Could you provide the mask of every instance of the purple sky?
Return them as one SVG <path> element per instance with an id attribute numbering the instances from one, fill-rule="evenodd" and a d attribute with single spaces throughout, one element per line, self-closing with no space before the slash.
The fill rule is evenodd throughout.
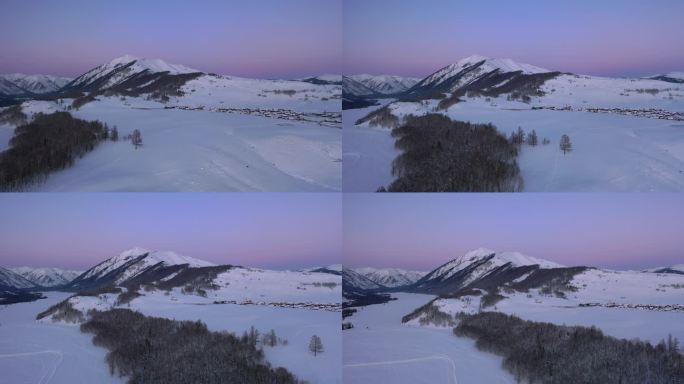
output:
<path id="1" fill-rule="evenodd" d="M 475 54 L 500 58 L 508 58 L 550 69 L 584 74 L 614 76 L 641 76 L 674 71 L 684 71 L 684 0 L 517 0 L 513 1 L 493 0 L 344 0 L 344 74 L 362 73 L 424 76 L 460 59 Z"/>
<path id="2" fill-rule="evenodd" d="M 342 262 L 341 225 L 341 196 L 337 194 L 279 193 L 200 193 L 196 194 L 180 193 L 61 193 L 25 194 L 0 194 L 0 267 L 30 266 L 56 267 L 86 269 L 124 250 L 137 246 L 154 250 L 169 250 L 189 256 L 218 263 L 281 269 L 328 265 Z"/>
<path id="3" fill-rule="evenodd" d="M 160 58 L 170 63 L 181 64 L 203 71 L 249 77 L 286 78 L 341 72 L 342 16 L 341 0 L 214 0 L 192 1 L 173 0 L 117 1 L 63 0 L 4 0 L 0 6 L 0 73 L 40 73 L 69 76 L 77 76 L 98 65 L 125 54 L 148 58 Z"/>
<path id="4" fill-rule="evenodd" d="M 558 193 L 536 194 L 352 194 L 344 195 L 344 256 L 345 266 L 397 267 L 421 270 L 430 270 L 473 249 L 484 247 L 499 251 L 519 251 L 526 255 L 558 262 L 565 265 L 583 265 L 621 269 L 637 269 L 684 263 L 684 194 L 600 194 L 584 193 L 564 194 Z"/>

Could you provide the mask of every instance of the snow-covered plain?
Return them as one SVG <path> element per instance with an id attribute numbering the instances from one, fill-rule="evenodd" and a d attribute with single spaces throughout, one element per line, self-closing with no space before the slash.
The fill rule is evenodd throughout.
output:
<path id="1" fill-rule="evenodd" d="M 584 76 L 563 75 L 545 83 L 542 88 L 547 95 L 531 100 L 530 104 L 507 100 L 505 95 L 493 98 L 468 97 L 444 111 L 437 111 L 457 120 L 479 123 L 493 123 L 506 136 L 521 126 L 526 133 L 536 129 L 540 142 L 545 137 L 551 141 L 548 146 L 523 147 L 518 159 L 524 181 L 524 191 L 539 192 L 556 191 L 651 192 L 684 191 L 684 121 L 650 118 L 634 114 L 592 113 L 587 108 L 609 108 L 660 109 L 670 113 L 684 113 L 684 86 L 663 81 L 632 79 L 613 79 Z M 345 163 L 343 187 L 345 191 L 375 191 L 379 186 L 391 183 L 391 161 L 396 155 L 389 129 L 371 128 L 366 124 L 354 126 L 356 119 L 380 107 L 371 107 L 364 109 L 344 111 L 344 153 Z M 437 100 L 419 102 L 398 102 L 390 105 L 393 114 L 401 118 L 410 114 L 421 115 L 436 112 Z M 565 155 L 557 148 L 562 134 L 569 134 L 574 150 Z M 532 110 L 532 106 L 562 108 L 571 106 L 573 111 L 542 109 Z M 652 90 L 655 94 L 644 91 Z"/>
<path id="2" fill-rule="evenodd" d="M 413 384 L 426 383 L 464 384 L 473 383 L 515 383 L 513 377 L 501 368 L 501 358 L 492 354 L 480 352 L 474 346 L 474 341 L 467 338 L 455 337 L 450 328 L 423 327 L 401 324 L 401 317 L 431 300 L 435 296 L 402 293 L 392 295 L 399 299 L 382 304 L 357 308 L 358 312 L 344 320 L 353 323 L 354 328 L 343 331 L 344 367 L 343 374 L 345 383 L 409 383 Z"/>
<path id="3" fill-rule="evenodd" d="M 141 130 L 144 146 L 137 150 L 128 142 L 105 142 L 76 162 L 73 167 L 50 175 L 45 183 L 34 186 L 34 191 L 335 191 L 341 189 L 341 133 L 339 129 L 312 122 L 285 120 L 252 115 L 196 110 L 164 109 L 165 104 L 139 99 L 123 101 L 115 97 L 101 97 L 98 101 L 90 103 L 71 113 L 76 117 L 88 120 L 99 120 L 118 127 L 120 138 L 130 134 L 135 129 Z M 24 111 L 29 114 L 42 111 L 51 112 L 63 108 L 55 102 L 24 102 Z"/>
<path id="4" fill-rule="evenodd" d="M 180 87 L 181 96 L 169 96 L 165 102 L 156 101 L 147 94 L 136 96 L 111 96 L 107 87 L 120 86 L 133 75 L 155 73 L 185 74 L 198 72 L 184 66 L 168 64 L 160 60 L 139 59 L 125 55 L 102 65 L 77 78 L 69 87 L 89 86 L 107 76 L 107 82 L 96 96 L 96 100 L 70 112 L 76 117 L 88 120 L 98 120 L 117 127 L 121 139 L 137 129 L 142 133 L 143 147 L 137 150 L 122 140 L 117 143 L 105 142 L 79 160 L 69 169 L 51 174 L 45 183 L 29 187 L 35 191 L 339 191 L 342 187 L 341 86 L 333 84 L 313 84 L 305 81 L 250 79 L 226 76 L 200 74 Z M 27 101 L 20 105 L 29 118 L 36 113 L 67 110 L 73 99 L 52 101 Z M 6 149 L 14 127 L 3 125 L 0 129 L 0 150 Z M 123 65 L 129 66 L 123 71 L 115 72 Z"/>
<path id="5" fill-rule="evenodd" d="M 124 383 L 126 380 L 110 375 L 105 361 L 106 349 L 93 346 L 91 335 L 81 333 L 77 325 L 39 321 L 35 320 L 36 315 L 49 307 L 67 298 L 71 294 L 50 292 L 45 295 L 49 298 L 31 302 L 0 306 L 0 379 L 1 384 L 41 384 L 80 383 L 84 384 L 99 383 Z"/>

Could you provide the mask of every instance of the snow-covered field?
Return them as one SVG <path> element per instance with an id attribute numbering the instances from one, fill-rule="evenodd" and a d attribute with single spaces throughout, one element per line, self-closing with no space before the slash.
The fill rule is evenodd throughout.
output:
<path id="1" fill-rule="evenodd" d="M 125 383 L 123 379 L 111 376 L 105 361 L 106 350 L 93 345 L 91 335 L 81 333 L 78 326 L 58 323 L 35 321 L 36 314 L 63 300 L 70 295 L 66 293 L 48 292 L 47 299 L 4 306 L 0 306 L 0 373 L 0 384 L 39 384 L 80 383 L 84 384 L 99 383 Z"/>
<path id="2" fill-rule="evenodd" d="M 524 146 L 518 159 L 525 185 L 523 190 L 532 192 L 555 191 L 598 191 L 607 192 L 684 191 L 684 121 L 659 119 L 627 114 L 588 112 L 586 108 L 610 108 L 661 109 L 670 113 L 684 112 L 684 86 L 661 81 L 564 76 L 547 82 L 542 88 L 548 94 L 540 98 L 533 98 L 530 104 L 507 100 L 505 95 L 494 98 L 477 97 L 467 98 L 442 112 L 453 119 L 478 123 L 492 123 L 506 136 L 521 126 L 526 133 L 536 129 L 540 143 L 544 137 L 552 141 L 548 146 Z M 389 129 L 371 128 L 366 124 L 354 126 L 355 120 L 378 107 L 344 111 L 344 191 L 374 191 L 381 185 L 387 185 L 391 180 L 391 161 L 396 155 Z M 395 103 L 390 106 L 394 115 L 403 117 L 409 114 L 420 115 L 435 112 L 437 100 Z M 574 151 L 565 155 L 557 148 L 562 134 L 567 134 L 571 140 Z M 572 106 L 572 111 L 541 109 L 532 111 L 532 107 L 561 107 Z M 658 90 L 657 94 L 648 94 L 645 90 Z"/>
<path id="3" fill-rule="evenodd" d="M 341 85 L 317 85 L 301 81 L 249 79 L 224 76 L 202 75 L 181 86 L 182 96 L 169 96 L 167 102 L 159 102 L 144 94 L 134 97 L 96 95 L 96 100 L 70 112 L 76 117 L 88 120 L 98 120 L 118 127 L 120 139 L 137 129 L 142 133 L 143 147 L 138 149 L 123 141 L 102 143 L 68 169 L 51 174 L 46 182 L 32 187 L 35 191 L 313 191 L 338 191 L 342 189 Z M 73 99 L 51 101 L 26 101 L 20 106 L 29 117 L 38 112 L 49 113 L 68 109 Z M 157 60 L 141 60 L 130 68 L 151 71 L 169 70 L 185 74 L 191 70 L 169 65 Z M 93 76 L 97 77 L 125 61 L 135 59 L 126 56 L 115 60 L 84 75 L 86 80 Z M 2 125 L 0 129 L 0 150 L 6 149 L 14 127 Z M 122 80 L 115 76 L 108 81 Z"/>
<path id="4" fill-rule="evenodd" d="M 579 274 L 570 283 L 579 289 L 575 292 L 565 292 L 566 298 L 540 294 L 539 290 L 534 289 L 527 293 L 511 293 L 501 292 L 506 298 L 487 309 L 512 314 L 527 320 L 548 322 L 567 325 L 596 326 L 607 334 L 619 338 L 630 339 L 637 338 L 655 343 L 667 338 L 669 334 L 684 341 L 684 275 L 592 269 Z M 480 297 L 474 296 L 467 296 L 459 299 L 440 299 L 434 303 L 441 311 L 452 314 L 459 312 L 477 313 Z M 595 306 L 580 306 L 580 304 L 590 304 Z M 672 308 L 678 306 L 679 310 Z"/>
<path id="5" fill-rule="evenodd" d="M 358 312 L 344 320 L 355 324 L 353 329 L 343 331 L 344 365 L 343 375 L 345 383 L 450 383 L 515 383 L 513 377 L 501 368 L 501 358 L 494 355 L 481 352 L 476 349 L 472 340 L 453 336 L 451 328 L 422 327 L 402 324 L 401 318 L 415 309 L 431 300 L 435 296 L 401 293 L 393 295 L 397 300 L 382 304 L 357 308 Z"/>
<path id="6" fill-rule="evenodd" d="M 394 147 L 394 141 L 388 129 L 379 127 L 371 128 L 366 124 L 356 126 L 354 122 L 382 106 L 373 106 L 365 108 L 346 110 L 342 111 L 343 121 L 343 156 L 344 162 L 343 173 L 343 188 L 345 192 L 375 192 L 379 187 L 388 185 L 393 179 L 391 172 L 391 163 L 399 153 Z M 387 104 L 391 100 L 381 100 L 383 104 Z"/>

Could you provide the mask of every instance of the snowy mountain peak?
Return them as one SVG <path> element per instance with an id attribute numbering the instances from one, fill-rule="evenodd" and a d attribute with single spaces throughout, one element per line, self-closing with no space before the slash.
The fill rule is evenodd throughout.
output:
<path id="1" fill-rule="evenodd" d="M 151 251 L 141 247 L 136 247 L 123 251 L 117 256 L 107 259 L 113 264 L 118 264 L 122 262 L 126 262 L 145 255 L 145 259 L 154 264 L 163 263 L 168 266 L 187 264 L 192 267 L 197 267 L 214 266 L 215 264 L 209 262 L 178 254 L 171 251 Z"/>
<path id="2" fill-rule="evenodd" d="M 20 275 L 35 284 L 45 287 L 53 287 L 67 284 L 83 272 L 82 271 L 66 270 L 55 268 L 43 268 L 21 267 L 16 268 L 12 268 L 12 271 Z"/>
<path id="3" fill-rule="evenodd" d="M 531 74 L 548 73 L 552 71 L 528 64 L 519 63 L 511 59 L 506 59 L 490 58 L 479 55 L 472 55 L 440 69 L 415 85 L 420 88 L 434 88 L 447 87 L 449 92 L 469 84 L 488 74 L 495 73 L 511 73 L 515 72 L 528 75 Z"/>
<path id="4" fill-rule="evenodd" d="M 32 94 L 42 94 L 57 91 L 72 80 L 69 78 L 39 74 L 30 75 L 19 73 L 0 75 L 0 92 L 9 95 Z"/>
<path id="5" fill-rule="evenodd" d="M 392 94 L 405 91 L 421 80 L 419 78 L 405 77 L 393 75 L 377 75 L 361 74 L 359 75 L 352 75 L 348 77 L 353 80 L 380 94 Z"/>
<path id="6" fill-rule="evenodd" d="M 0 289 L 4 289 L 9 288 L 16 289 L 37 288 L 36 284 L 33 283 L 22 276 L 6 268 L 0 267 Z"/>
<path id="7" fill-rule="evenodd" d="M 363 276 L 380 285 L 387 287 L 396 287 L 409 285 L 414 283 L 426 274 L 426 272 L 405 270 L 397 268 L 385 268 L 379 269 L 367 267 L 354 269 L 356 272 Z"/>

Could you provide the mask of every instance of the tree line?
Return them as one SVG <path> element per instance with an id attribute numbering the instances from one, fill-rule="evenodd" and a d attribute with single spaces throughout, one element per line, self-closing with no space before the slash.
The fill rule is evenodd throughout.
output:
<path id="1" fill-rule="evenodd" d="M 88 121 L 75 118 L 68 112 L 57 112 L 50 114 L 37 113 L 32 121 L 18 126 L 14 131 L 14 135 L 10 140 L 8 149 L 0 153 L 0 191 L 19 191 L 33 184 L 44 181 L 50 173 L 71 167 L 75 161 L 94 149 L 103 141 L 109 140 L 114 141 L 119 141 L 119 133 L 116 126 L 110 127 L 105 123 L 97 121 Z M 142 136 L 138 130 L 134 130 L 133 135 L 129 138 L 136 149 L 142 145 Z"/>
<path id="2" fill-rule="evenodd" d="M 517 382 L 534 383 L 573 383 L 668 384 L 684 382 L 684 357 L 679 351 L 679 342 L 670 336 L 667 341 L 663 341 L 654 346 L 647 342 L 638 340 L 624 340 L 604 335 L 601 331 L 594 327 L 566 326 L 523 320 L 517 317 L 496 312 L 482 312 L 477 314 L 458 314 L 459 323 L 453 331 L 455 335 L 474 338 L 478 349 L 499 355 L 504 358 L 503 367 L 514 375 Z"/>
<path id="3" fill-rule="evenodd" d="M 404 124 L 392 130 L 392 136 L 396 139 L 395 147 L 403 152 L 392 162 L 392 174 L 396 178 L 387 188 L 381 187 L 378 191 L 403 192 L 512 192 L 522 190 L 523 182 L 517 162 L 518 146 L 512 143 L 491 124 L 473 124 L 469 122 L 453 121 L 442 114 L 429 114 L 421 117 L 408 116 Z"/>
<path id="4" fill-rule="evenodd" d="M 210 332 L 204 323 L 197 321 L 179 321 L 147 316 L 125 309 L 114 309 L 104 312 L 92 312 L 89 320 L 81 325 L 81 332 L 94 334 L 93 344 L 109 349 L 106 359 L 111 374 L 129 378 L 127 382 L 132 384 L 217 383 L 249 383 L 262 384 L 301 383 L 293 374 L 281 367 L 273 369 L 264 358 L 263 351 L 254 345 L 226 332 Z"/>

